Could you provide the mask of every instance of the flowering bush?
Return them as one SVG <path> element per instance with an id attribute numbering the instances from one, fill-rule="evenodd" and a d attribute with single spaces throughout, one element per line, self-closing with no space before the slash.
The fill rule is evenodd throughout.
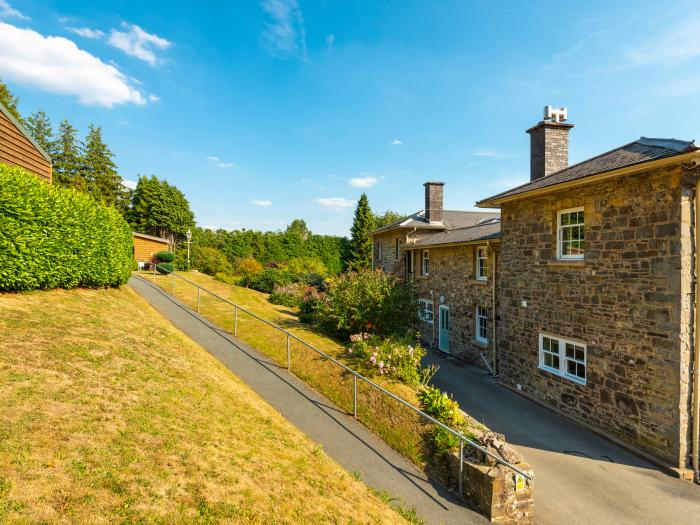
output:
<path id="1" fill-rule="evenodd" d="M 351 344 L 347 351 L 348 355 L 365 369 L 374 371 L 378 373 L 411 385 L 418 385 L 420 381 L 421 360 L 426 354 L 425 350 L 418 344 L 412 345 L 410 340 L 393 337 L 383 339 L 366 333 L 360 333 L 350 336 Z"/>
<path id="2" fill-rule="evenodd" d="M 269 300 L 272 304 L 276 304 L 291 307 L 296 307 L 300 305 L 306 294 L 307 287 L 300 283 L 293 283 L 291 284 L 279 285 L 274 288 Z"/>
<path id="3" fill-rule="evenodd" d="M 435 387 L 424 387 L 418 393 L 421 408 L 440 422 L 460 432 L 473 441 L 478 440 L 470 430 L 466 419 L 457 402 Z M 460 440 L 442 427 L 435 426 L 427 433 L 436 455 L 445 455 L 458 448 Z"/>
<path id="4" fill-rule="evenodd" d="M 314 287 L 308 287 L 306 290 L 299 306 L 299 313 L 298 315 L 301 322 L 308 323 L 312 323 L 315 317 L 318 304 L 323 294 Z"/>

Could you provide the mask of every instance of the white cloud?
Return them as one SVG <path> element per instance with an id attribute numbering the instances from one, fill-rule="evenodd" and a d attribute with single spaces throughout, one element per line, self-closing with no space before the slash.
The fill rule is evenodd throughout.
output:
<path id="1" fill-rule="evenodd" d="M 208 156 L 204 158 L 209 161 L 218 162 L 220 160 L 219 157 L 213 156 Z"/>
<path id="2" fill-rule="evenodd" d="M 148 97 L 148 101 L 152 103 L 156 103 L 160 101 L 160 97 L 157 96 L 153 94 L 149 94 Z"/>
<path id="3" fill-rule="evenodd" d="M 235 167 L 235 164 L 230 162 L 220 162 L 216 164 L 218 168 L 227 169 Z"/>
<path id="4" fill-rule="evenodd" d="M 154 66 L 158 61 L 155 50 L 166 50 L 172 46 L 171 42 L 154 34 L 147 33 L 137 25 L 124 22 L 122 25 L 127 31 L 118 31 L 112 28 L 108 41 L 111 46 L 121 50 L 128 55 L 138 58 Z"/>
<path id="5" fill-rule="evenodd" d="M 77 96 L 79 101 L 84 104 L 111 107 L 118 104 L 131 103 L 142 105 L 146 103 L 144 96 L 132 86 L 132 81 L 114 66 L 105 63 L 93 55 L 81 49 L 72 41 L 64 37 L 44 36 L 30 29 L 22 29 L 6 23 L 0 23 L 0 71 L 6 79 L 21 84 L 30 85 L 51 93 Z"/>
<path id="6" fill-rule="evenodd" d="M 402 145 L 403 143 L 403 141 L 399 139 L 395 138 L 389 143 L 392 145 Z"/>
<path id="7" fill-rule="evenodd" d="M 252 203 L 258 206 L 264 207 L 268 207 L 272 205 L 272 202 L 268 200 L 261 200 L 255 199 L 257 200 L 253 200 Z"/>
<path id="8" fill-rule="evenodd" d="M 341 197 L 328 197 L 326 198 L 320 198 L 316 199 L 317 203 L 327 208 L 339 211 L 354 205 L 355 201 Z"/>
<path id="9" fill-rule="evenodd" d="M 302 12 L 296 0 L 262 0 L 261 5 L 264 11 L 271 17 L 272 21 L 265 24 L 265 30 L 262 35 L 263 43 L 268 52 L 275 57 L 286 58 L 294 56 L 306 60 L 306 39 L 304 21 Z"/>
<path id="10" fill-rule="evenodd" d="M 700 16 L 691 12 L 682 18 L 680 22 L 666 28 L 663 32 L 644 39 L 644 44 L 635 49 L 628 50 L 626 56 L 635 65 L 641 66 L 648 65 L 678 65 L 686 62 L 700 55 L 700 32 L 698 28 L 700 21 Z"/>
<path id="11" fill-rule="evenodd" d="M 103 37 L 105 33 L 99 30 L 93 29 L 86 27 L 77 28 L 71 27 L 65 28 L 70 32 L 83 37 L 91 39 L 99 39 Z"/>
<path id="12" fill-rule="evenodd" d="M 122 180 L 122 186 L 123 186 L 131 190 L 135 190 L 137 185 L 137 181 L 129 180 Z"/>
<path id="13" fill-rule="evenodd" d="M 498 158 L 503 156 L 504 155 L 500 152 L 493 150 L 485 149 L 481 149 L 483 150 L 477 150 L 472 152 L 472 155 L 479 157 L 494 158 Z"/>
<path id="14" fill-rule="evenodd" d="M 378 178 L 371 176 L 366 176 L 360 177 L 350 179 L 349 184 L 354 187 L 368 188 L 374 186 L 378 182 Z"/>
<path id="15" fill-rule="evenodd" d="M 11 6 L 6 0 L 0 0 L 0 19 L 16 18 L 22 20 L 29 20 L 30 18 Z"/>

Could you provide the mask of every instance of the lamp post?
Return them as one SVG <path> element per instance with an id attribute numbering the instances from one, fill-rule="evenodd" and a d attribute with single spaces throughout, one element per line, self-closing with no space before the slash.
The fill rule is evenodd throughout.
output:
<path id="1" fill-rule="evenodd" d="M 189 271 L 190 267 L 190 245 L 192 236 L 192 232 L 188 227 L 188 231 L 186 232 L 187 244 L 187 268 Z"/>

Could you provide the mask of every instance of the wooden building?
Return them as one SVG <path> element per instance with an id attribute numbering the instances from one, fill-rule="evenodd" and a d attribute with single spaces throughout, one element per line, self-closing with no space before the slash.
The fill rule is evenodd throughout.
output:
<path id="1" fill-rule="evenodd" d="M 49 183 L 52 183 L 52 165 L 50 157 L 34 139 L 22 124 L 16 120 L 4 106 L 0 103 L 0 163 L 21 167 L 35 174 L 41 179 Z"/>
<path id="2" fill-rule="evenodd" d="M 156 253 L 169 249 L 169 241 L 166 239 L 136 232 L 133 232 L 134 244 L 134 254 L 135 258 L 138 263 L 152 262 Z"/>

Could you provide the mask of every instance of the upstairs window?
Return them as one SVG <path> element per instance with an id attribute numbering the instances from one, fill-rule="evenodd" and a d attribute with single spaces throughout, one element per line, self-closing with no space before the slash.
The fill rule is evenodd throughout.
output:
<path id="1" fill-rule="evenodd" d="M 539 367 L 550 372 L 581 384 L 586 384 L 587 354 L 586 345 L 582 343 L 542 334 L 539 335 Z"/>
<path id="2" fill-rule="evenodd" d="M 488 343 L 489 339 L 488 334 L 488 309 L 480 305 L 476 307 L 476 316 L 475 338 L 478 342 L 483 343 Z"/>
<path id="3" fill-rule="evenodd" d="M 423 321 L 429 324 L 433 323 L 434 314 L 433 307 L 433 301 L 426 299 L 419 299 L 419 318 Z"/>
<path id="4" fill-rule="evenodd" d="M 557 245 L 557 255 L 558 259 L 567 260 L 580 260 L 584 258 L 584 208 L 576 208 L 558 212 Z"/>
<path id="5" fill-rule="evenodd" d="M 422 255 L 422 266 L 421 270 L 422 270 L 421 274 L 425 276 L 429 275 L 429 251 L 427 250 L 423 250 Z"/>
<path id="6" fill-rule="evenodd" d="M 486 281 L 488 278 L 488 265 L 487 246 L 481 246 L 476 248 L 476 280 Z"/>

